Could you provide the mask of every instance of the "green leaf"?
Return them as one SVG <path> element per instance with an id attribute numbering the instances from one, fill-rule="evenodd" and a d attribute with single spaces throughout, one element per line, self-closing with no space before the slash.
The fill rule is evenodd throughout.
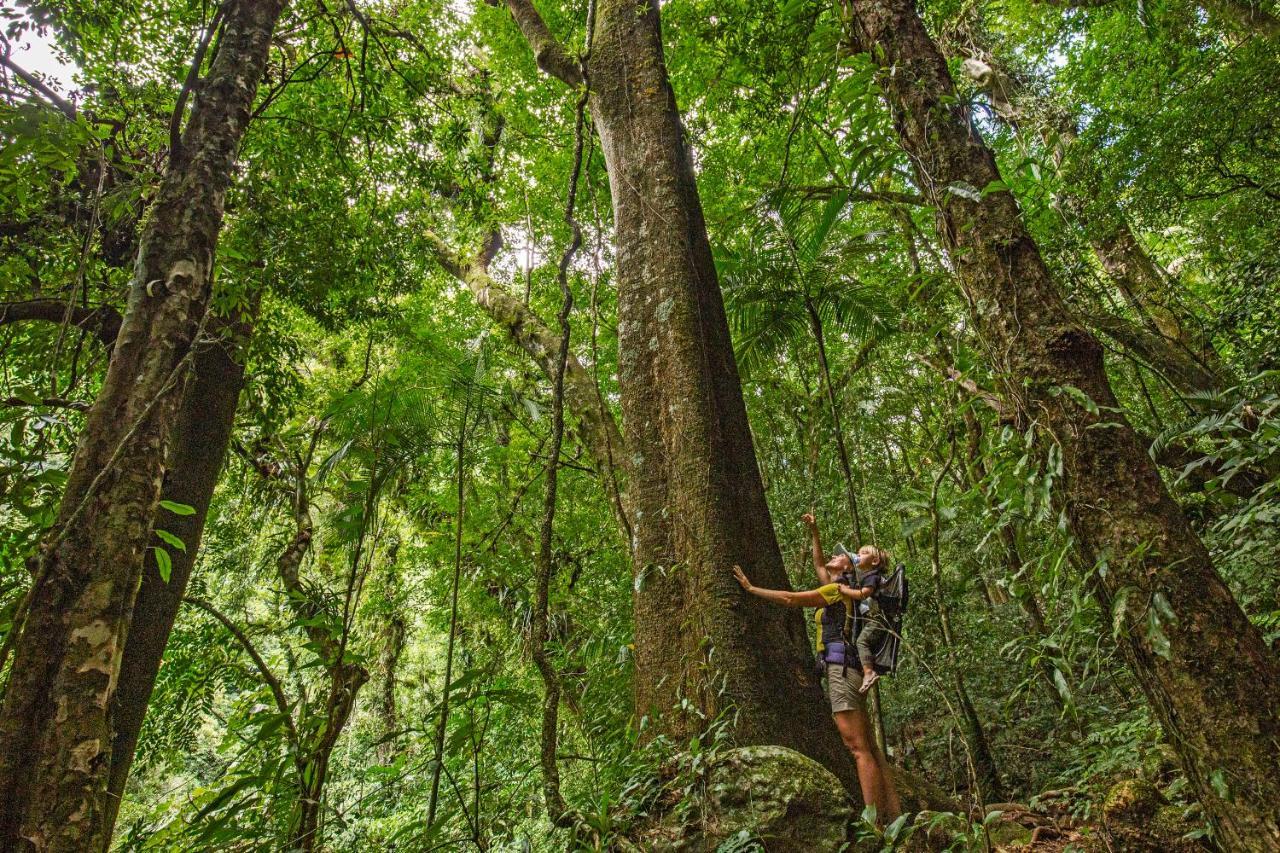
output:
<path id="1" fill-rule="evenodd" d="M 1079 388 L 1074 386 L 1066 385 L 1061 386 L 1054 386 L 1051 391 L 1052 396 L 1066 395 L 1091 414 L 1098 415 L 1100 411 L 1095 401 Z"/>
<path id="2" fill-rule="evenodd" d="M 1158 591 L 1153 594 L 1152 603 L 1162 618 L 1168 623 L 1172 625 L 1178 623 L 1178 618 L 1176 614 L 1173 610 L 1166 596 L 1162 592 Z"/>
<path id="3" fill-rule="evenodd" d="M 155 529 L 156 536 L 169 545 L 185 553 L 187 549 L 184 541 L 174 534 L 166 530 L 160 529 Z"/>
<path id="4" fill-rule="evenodd" d="M 167 584 L 170 579 L 172 571 L 172 560 L 168 552 L 162 548 L 153 546 L 158 572 L 163 582 Z"/>
<path id="5" fill-rule="evenodd" d="M 904 813 L 892 822 L 884 831 L 884 837 L 886 841 L 892 842 L 896 840 L 901 833 L 906 824 L 909 815 Z"/>
<path id="6" fill-rule="evenodd" d="M 1064 675 L 1061 670 L 1055 667 L 1053 671 L 1053 679 L 1056 687 L 1059 693 L 1065 702 L 1069 704 L 1074 700 L 1068 683 Z"/>
<path id="7" fill-rule="evenodd" d="M 1223 800 L 1231 800 L 1231 793 L 1223 770 L 1219 769 L 1213 772 L 1210 777 L 1210 783 L 1214 790 Z"/>
<path id="8" fill-rule="evenodd" d="M 190 505 L 162 499 L 159 503 L 160 507 L 180 516 L 186 516 L 195 515 L 196 509 Z"/>
<path id="9" fill-rule="evenodd" d="M 1167 660 L 1171 659 L 1171 649 L 1169 640 L 1162 627 L 1157 611 L 1153 608 L 1148 611 L 1148 620 L 1146 638 L 1154 653 Z"/>
<path id="10" fill-rule="evenodd" d="M 1112 607 L 1113 636 L 1118 638 L 1123 630 L 1126 614 L 1128 597 L 1133 587 L 1126 586 L 1121 588 L 1115 597 Z"/>

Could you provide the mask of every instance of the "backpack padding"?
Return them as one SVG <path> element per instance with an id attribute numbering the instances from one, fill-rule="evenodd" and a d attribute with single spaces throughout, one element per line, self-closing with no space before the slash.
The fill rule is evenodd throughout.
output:
<path id="1" fill-rule="evenodd" d="M 894 572 L 886 579 L 882 583 L 877 591 L 876 596 L 885 612 L 894 616 L 899 616 L 905 612 L 907 601 L 907 592 L 905 566 L 900 564 Z"/>

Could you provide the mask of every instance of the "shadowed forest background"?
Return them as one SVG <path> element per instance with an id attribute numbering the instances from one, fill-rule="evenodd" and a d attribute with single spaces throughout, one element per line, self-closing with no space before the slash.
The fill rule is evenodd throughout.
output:
<path id="1" fill-rule="evenodd" d="M 1268 0 L 743 0 L 438 2 L 434 0 L 73 0 L 0 5 L 0 690 L 0 850 L 819 850 L 819 823 L 861 849 L 1279 850 L 1280 837 L 1280 71 L 1280 11 Z M 866 811 L 812 670 L 813 619 L 748 598 L 729 572 L 738 563 L 763 587 L 815 588 L 802 513 L 815 513 L 827 545 L 875 543 L 905 565 L 912 587 L 899 672 L 878 684 L 871 709 L 911 814 L 893 822 Z M 27 62 L 29 38 L 52 45 L 69 85 Z M 725 787 L 772 796 L 777 814 L 726 802 Z"/>

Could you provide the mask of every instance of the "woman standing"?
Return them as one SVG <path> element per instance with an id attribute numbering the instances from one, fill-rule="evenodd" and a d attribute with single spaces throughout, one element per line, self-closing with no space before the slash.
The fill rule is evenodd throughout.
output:
<path id="1" fill-rule="evenodd" d="M 824 559 L 818 528 L 812 514 L 805 514 L 802 519 L 810 530 L 814 565 L 821 587 L 802 592 L 756 588 L 737 565 L 733 570 L 744 590 L 756 596 L 790 607 L 818 607 L 819 650 L 823 658 L 832 715 L 843 741 L 854 757 L 864 802 L 875 806 L 879 819 L 891 819 L 900 813 L 901 807 L 889 765 L 875 744 L 862 685 L 871 683 L 858 663 L 858 653 L 851 647 L 850 626 L 854 608 L 875 594 L 875 582 L 862 587 L 870 578 L 868 570 L 877 573 L 887 564 L 884 552 L 873 546 L 863 546 L 856 555 L 859 564 L 866 562 L 860 581 L 855 569 L 854 556 L 838 545 L 830 560 Z M 851 675 L 849 663 L 855 662 Z"/>

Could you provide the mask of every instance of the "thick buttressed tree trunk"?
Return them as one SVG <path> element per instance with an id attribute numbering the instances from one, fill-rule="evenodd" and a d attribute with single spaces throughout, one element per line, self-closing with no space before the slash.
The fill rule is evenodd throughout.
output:
<path id="1" fill-rule="evenodd" d="M 683 741 L 724 711 L 737 712 L 734 734 L 738 742 L 782 744 L 814 757 L 855 788 L 852 761 L 836 734 L 812 670 L 801 614 L 747 598 L 729 572 L 736 562 L 762 587 L 789 588 L 756 462 L 722 300 L 684 133 L 664 62 L 657 1 L 598 0 L 590 61 L 590 108 L 609 174 L 616 232 L 621 400 L 629 471 L 628 500 L 633 532 L 636 715 L 646 720 L 647 734 L 660 731 Z M 583 83 L 578 65 L 551 36 L 529 2 L 507 1 L 543 69 L 574 86 Z"/>
<path id="2" fill-rule="evenodd" d="M 765 587 L 789 588 L 758 471 L 722 299 L 681 120 L 665 68 L 657 3 L 599 2 L 590 69 L 593 117 L 609 174 L 616 232 L 619 315 L 619 379 L 625 435 L 630 461 L 637 592 L 634 599 L 637 714 L 661 714 L 660 729 L 681 740 L 705 726 L 703 719 L 679 712 L 685 698 L 708 719 L 730 708 L 739 715 L 735 735 L 740 742 L 784 744 L 810 755 L 850 779 L 850 757 L 836 735 L 810 665 L 806 635 L 800 615 L 744 596 L 728 569 L 737 562 Z"/>
<path id="3" fill-rule="evenodd" d="M 231 171 L 267 58 L 271 36 L 283 5 L 279 0 L 233 0 L 227 5 L 218 52 L 198 94 L 179 149 L 174 151 L 143 234 L 126 313 L 99 397 L 90 412 L 69 475 L 57 522 L 44 543 L 15 648 L 11 674 L 0 717 L 0 849 L 99 850 L 106 847 L 106 788 L 111 765 L 112 713 L 123 648 L 161 490 L 167 442 L 189 370 L 188 355 L 207 311 L 215 249 Z"/>
<path id="4" fill-rule="evenodd" d="M 153 550 L 148 552 L 121 660 L 112 720 L 113 737 L 107 795 L 106 832 L 111 835 L 163 655 L 196 561 L 210 503 L 229 447 L 245 371 L 243 357 L 253 323 L 249 316 L 237 321 L 210 320 L 208 326 L 220 326 L 195 345 L 192 374 L 172 430 L 161 499 L 191 506 L 195 512 L 184 517 L 160 509 L 155 525 L 183 540 L 186 550 L 171 548 L 157 538 L 151 544 L 167 548 L 172 565 L 168 582 L 160 575 Z"/>
<path id="5" fill-rule="evenodd" d="M 1122 610 L 1121 650 L 1152 705 L 1225 849 L 1272 851 L 1280 845 L 1280 733 L 1280 664 L 1232 597 L 1118 405 L 1107 378 L 1098 341 L 1071 316 L 1021 218 L 1017 201 L 1006 191 L 994 191 L 975 201 L 949 187 L 987 187 L 1000 178 L 993 156 L 965 119 L 945 62 L 910 0 L 847 0 L 855 40 L 885 71 L 880 78 L 903 146 L 911 157 L 919 182 L 938 209 L 938 235 L 953 258 L 988 353 L 1020 415 L 1061 448 L 1066 480 L 1060 497 L 1078 545 L 1088 564 L 1098 567 L 1094 588 L 1106 607 Z"/>

